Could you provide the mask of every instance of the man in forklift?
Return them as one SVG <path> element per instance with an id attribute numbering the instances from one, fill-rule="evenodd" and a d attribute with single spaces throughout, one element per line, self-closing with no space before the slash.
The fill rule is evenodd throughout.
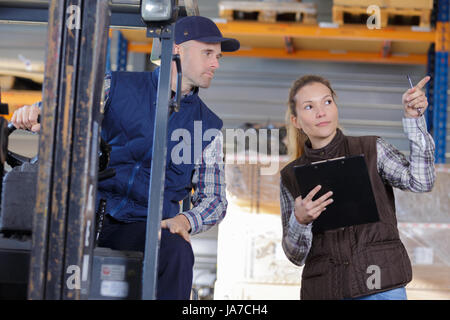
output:
<path id="1" fill-rule="evenodd" d="M 224 38 L 213 21 L 202 16 L 190 16 L 179 19 L 176 23 L 175 32 L 174 54 L 180 54 L 182 72 L 181 105 L 178 112 L 169 110 L 166 168 L 158 270 L 157 299 L 189 299 L 192 285 L 194 258 L 189 236 L 208 230 L 222 220 L 226 213 L 227 203 L 225 189 L 221 128 L 223 123 L 202 101 L 198 95 L 199 89 L 209 87 L 223 53 L 239 50 L 240 44 L 236 39 Z M 114 72 L 106 74 L 105 85 L 104 118 L 102 124 L 101 136 L 111 147 L 109 167 L 115 169 L 117 175 L 98 183 L 97 205 L 101 199 L 106 200 L 106 214 L 98 242 L 98 246 L 117 250 L 144 251 L 150 170 L 159 68 L 152 72 Z M 36 132 L 41 129 L 37 121 L 40 110 L 40 104 L 25 106 L 14 112 L 11 122 L 18 128 Z M 194 128 L 198 128 L 200 123 L 202 138 L 207 130 L 211 129 L 218 133 L 207 141 L 200 141 L 202 152 L 195 152 L 200 146 L 194 146 L 198 139 L 194 139 Z M 193 187 L 195 191 L 192 197 L 192 208 L 180 213 L 180 201 L 187 197 Z M 171 83 L 172 92 L 176 87 L 176 69 L 173 65 Z M 180 164 L 180 144 L 182 148 L 182 160 Z M 184 134 L 177 136 L 180 128 Z"/>

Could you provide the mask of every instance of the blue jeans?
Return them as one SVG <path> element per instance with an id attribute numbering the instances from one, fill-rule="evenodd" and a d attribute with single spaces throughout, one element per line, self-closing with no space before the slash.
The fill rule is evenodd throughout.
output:
<path id="1" fill-rule="evenodd" d="M 398 288 L 378 293 L 370 295 L 355 298 L 345 299 L 348 300 L 407 300 L 406 290 L 405 287 L 400 287 L 402 288 Z"/>

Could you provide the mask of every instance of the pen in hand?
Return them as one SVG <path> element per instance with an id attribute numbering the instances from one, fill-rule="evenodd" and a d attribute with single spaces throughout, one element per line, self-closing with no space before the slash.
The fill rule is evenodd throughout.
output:
<path id="1" fill-rule="evenodd" d="M 407 78 L 409 82 L 411 90 L 413 88 L 415 87 L 413 85 L 411 79 L 409 75 L 407 75 Z M 422 110 L 422 108 L 417 108 L 417 112 L 420 117 Z"/>

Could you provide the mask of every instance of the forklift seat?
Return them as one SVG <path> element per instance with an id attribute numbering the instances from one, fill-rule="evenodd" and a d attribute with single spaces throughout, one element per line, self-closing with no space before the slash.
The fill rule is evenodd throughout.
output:
<path id="1" fill-rule="evenodd" d="M 32 230 L 33 216 L 36 197 L 36 185 L 38 164 L 26 162 L 20 166 L 15 167 L 5 175 L 2 184 L 2 188 L 0 214 L 0 232 L 6 233 L 12 233 L 31 234 Z"/>

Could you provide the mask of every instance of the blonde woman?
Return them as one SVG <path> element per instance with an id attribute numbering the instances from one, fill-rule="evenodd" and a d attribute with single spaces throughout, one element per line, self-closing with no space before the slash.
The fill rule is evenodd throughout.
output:
<path id="1" fill-rule="evenodd" d="M 335 101 L 336 95 L 328 80 L 316 75 L 308 75 L 300 78 L 294 82 L 289 94 L 289 104 L 287 113 L 288 127 L 288 144 L 290 153 L 293 159 L 281 172 L 281 192 L 280 196 L 283 232 L 282 246 L 288 259 L 296 265 L 305 265 L 302 274 L 301 299 L 407 299 L 405 285 L 412 280 L 411 264 L 405 248 L 400 239 L 397 225 L 393 187 L 414 192 L 430 192 L 435 182 L 434 159 L 434 142 L 427 130 L 423 113 L 429 105 L 422 89 L 430 78 L 425 76 L 416 86 L 403 93 L 402 100 L 404 107 L 403 128 L 410 141 L 410 155 L 408 159 L 393 146 L 382 139 L 374 136 L 352 137 L 344 135 L 338 127 L 338 108 Z M 352 226 L 313 234 L 312 225 L 319 215 L 327 213 L 326 209 L 333 201 L 333 189 L 319 198 L 315 197 L 321 186 L 317 186 L 302 200 L 292 167 L 330 158 L 364 154 L 380 220 L 379 222 Z M 378 283 L 371 283 L 372 270 L 378 270 Z"/>

